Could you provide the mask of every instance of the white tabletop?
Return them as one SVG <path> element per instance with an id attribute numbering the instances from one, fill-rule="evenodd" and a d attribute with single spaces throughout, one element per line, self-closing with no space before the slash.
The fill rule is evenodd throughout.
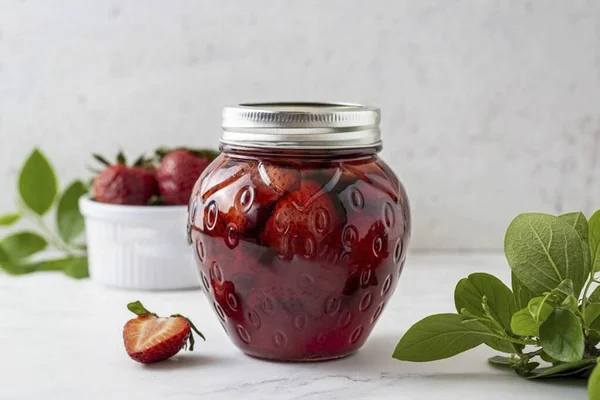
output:
<path id="1" fill-rule="evenodd" d="M 411 254 L 393 299 L 364 347 L 353 356 L 341 360 L 321 363 L 289 364 L 267 362 L 247 357 L 230 343 L 201 291 L 155 292 L 132 292 L 105 288 L 90 281 L 76 281 L 54 273 L 15 277 L 0 274 L 0 399 L 201 399 L 421 399 L 426 400 L 449 399 L 586 399 L 585 381 L 553 382 L 530 382 L 517 377 L 514 373 L 489 367 L 485 360 L 495 352 L 483 346 L 451 359 L 430 363 L 412 363 L 396 361 L 390 357 L 398 339 L 410 325 L 428 314 L 453 311 L 453 292 L 455 283 L 470 272 L 481 271 L 492 272 L 508 282 L 509 272 L 502 255 L 435 255 Z M 146 367 L 129 359 L 124 350 L 121 336 L 124 323 L 132 316 L 126 308 L 126 303 L 138 299 L 159 314 L 181 313 L 191 318 L 207 337 L 207 342 L 199 342 L 194 352 L 182 352 L 171 360 Z"/>

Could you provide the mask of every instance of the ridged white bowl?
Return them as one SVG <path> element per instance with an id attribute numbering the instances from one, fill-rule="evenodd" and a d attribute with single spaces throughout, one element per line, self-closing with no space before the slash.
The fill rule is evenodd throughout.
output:
<path id="1" fill-rule="evenodd" d="M 90 278 L 103 284 L 122 288 L 155 290 L 180 289 L 198 287 L 199 283 L 192 251 L 187 245 L 186 232 L 187 206 L 130 206 L 99 203 L 83 196 L 78 204 L 85 219 L 87 248 Z"/>

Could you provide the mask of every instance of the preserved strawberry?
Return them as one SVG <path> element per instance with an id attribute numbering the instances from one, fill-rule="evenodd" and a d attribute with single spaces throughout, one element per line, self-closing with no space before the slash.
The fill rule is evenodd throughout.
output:
<path id="1" fill-rule="evenodd" d="M 214 162 L 219 166 L 203 177 L 194 192 L 190 206 L 196 209 L 192 228 L 195 247 L 201 246 L 203 254 L 198 258 L 199 270 L 215 311 L 234 342 L 247 353 L 261 357 L 293 360 L 331 358 L 351 353 L 362 345 L 396 284 L 408 234 L 405 228 L 405 213 L 397 200 L 405 196 L 400 186 L 393 190 L 395 183 L 381 184 L 388 178 L 379 159 L 362 160 L 346 169 L 343 161 L 324 163 L 299 162 L 293 168 L 283 161 L 280 167 L 276 157 L 261 161 L 230 157 L 224 153 Z M 395 254 L 397 243 L 402 243 L 399 254 Z"/>
<path id="2" fill-rule="evenodd" d="M 410 210 L 404 189 L 389 167 L 376 155 L 379 150 L 378 113 L 375 109 L 349 105 L 292 104 L 243 105 L 224 112 L 222 153 L 205 171 L 194 188 L 190 203 L 189 236 L 192 242 L 206 295 L 233 343 L 248 355 L 275 360 L 304 361 L 331 359 L 351 354 L 363 345 L 393 293 L 404 264 L 410 233 Z M 337 134 L 348 127 L 347 137 Z"/>

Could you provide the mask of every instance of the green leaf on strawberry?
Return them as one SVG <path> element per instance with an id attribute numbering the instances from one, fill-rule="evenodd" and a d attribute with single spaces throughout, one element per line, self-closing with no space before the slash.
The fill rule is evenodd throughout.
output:
<path id="1" fill-rule="evenodd" d="M 147 310 L 139 300 L 137 301 L 128 303 L 127 306 L 128 310 L 139 316 L 142 315 L 150 314 L 157 315 Z"/>

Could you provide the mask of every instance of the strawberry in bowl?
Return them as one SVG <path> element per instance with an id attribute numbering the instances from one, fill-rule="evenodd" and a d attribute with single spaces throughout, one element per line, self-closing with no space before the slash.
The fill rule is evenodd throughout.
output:
<path id="1" fill-rule="evenodd" d="M 151 167 L 148 167 L 148 162 L 141 156 L 132 166 L 128 166 L 124 155 L 121 151 L 117 157 L 117 162 L 112 164 L 100 155 L 94 154 L 94 158 L 106 167 L 94 178 L 93 189 L 96 201 L 103 203 L 129 205 L 146 205 L 154 196 L 158 194 L 158 185 L 155 172 Z"/>
<path id="2" fill-rule="evenodd" d="M 89 269 L 90 278 L 106 285 L 124 288 L 154 290 L 193 288 L 199 285 L 193 257 L 189 252 L 186 238 L 187 208 L 183 199 L 190 196 L 192 188 L 182 183 L 187 179 L 195 180 L 204 170 L 215 153 L 210 150 L 196 151 L 178 149 L 173 151 L 161 151 L 159 156 L 151 158 L 141 157 L 129 166 L 123 153 L 119 153 L 116 162 L 112 163 L 102 156 L 93 155 L 104 167 L 99 171 L 92 184 L 93 197 L 81 197 L 80 209 L 85 219 Z M 191 154 L 205 154 L 201 157 L 197 156 Z"/>
<path id="3" fill-rule="evenodd" d="M 217 152 L 210 150 L 194 150 L 183 148 L 170 151 L 165 149 L 158 149 L 157 154 L 161 161 L 156 170 L 156 176 L 161 197 L 165 204 L 174 205 L 184 205 L 188 204 L 194 185 L 200 175 L 218 154 Z"/>

